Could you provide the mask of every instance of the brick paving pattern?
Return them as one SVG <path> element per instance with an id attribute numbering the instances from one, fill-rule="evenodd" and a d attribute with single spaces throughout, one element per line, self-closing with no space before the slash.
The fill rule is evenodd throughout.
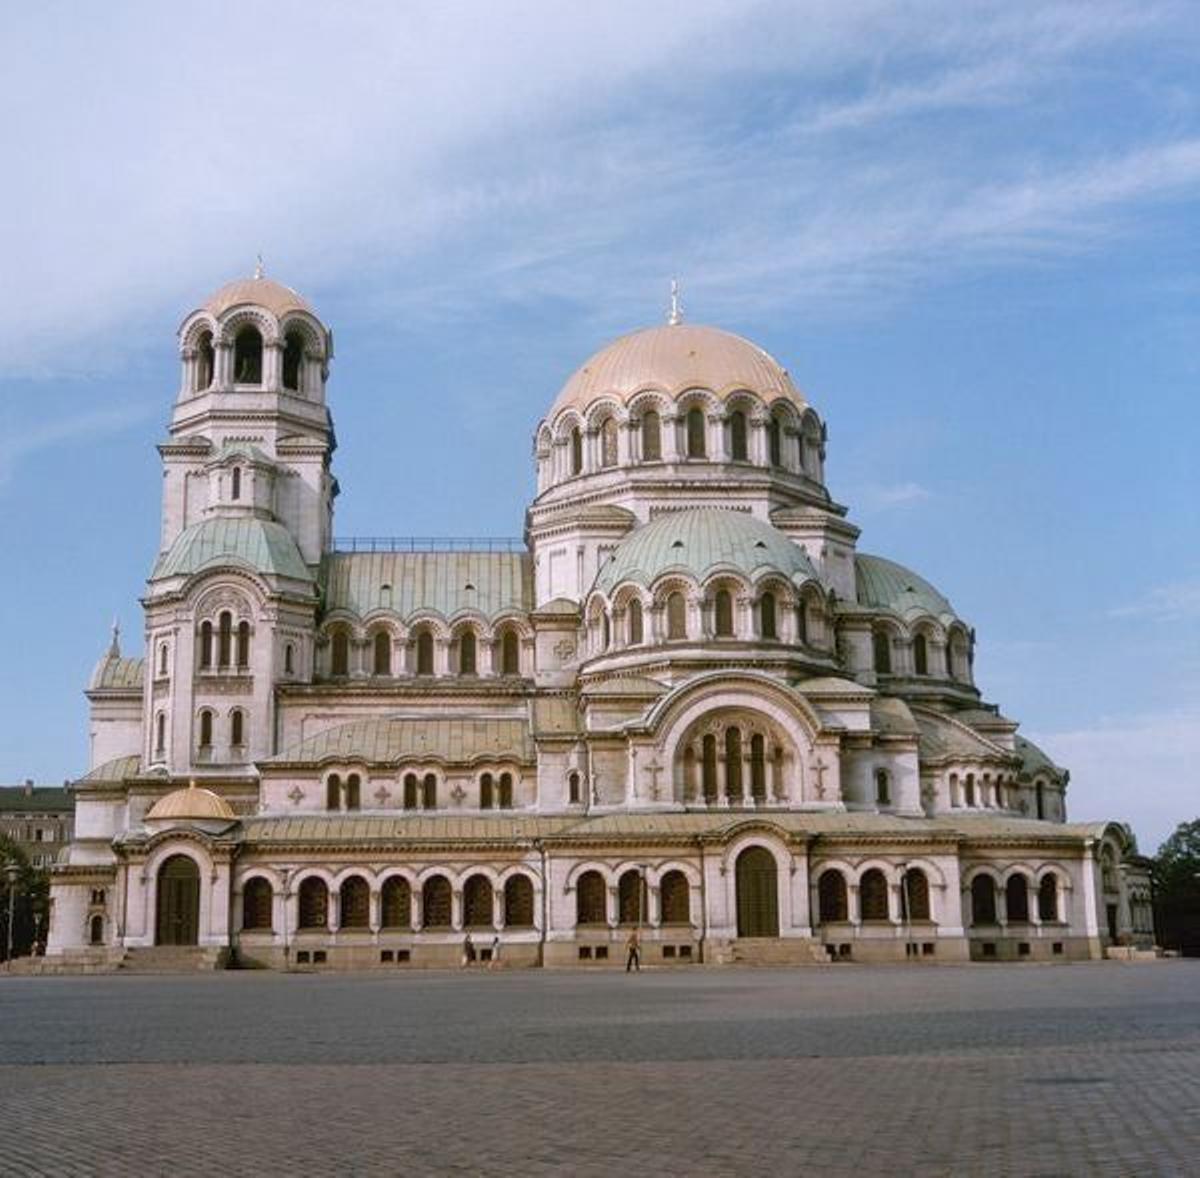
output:
<path id="1" fill-rule="evenodd" d="M 1192 1175 L 1200 1165 L 1200 962 L 1129 965 L 822 968 L 718 971 L 431 973 L 0 979 L 0 1174 L 95 1174 L 647 1174 Z"/>

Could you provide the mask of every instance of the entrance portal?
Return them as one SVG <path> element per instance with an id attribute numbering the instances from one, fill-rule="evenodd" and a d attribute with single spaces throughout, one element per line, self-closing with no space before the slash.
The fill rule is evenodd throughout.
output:
<path id="1" fill-rule="evenodd" d="M 736 863 L 737 921 L 738 937 L 779 937 L 779 928 L 777 890 L 777 869 L 774 857 L 763 847 L 751 847 L 740 853 Z"/>
<path id="2" fill-rule="evenodd" d="M 196 945 L 198 941 L 200 885 L 199 871 L 194 859 L 181 854 L 172 856 L 165 861 L 158 874 L 156 923 L 156 944 L 161 945 Z"/>

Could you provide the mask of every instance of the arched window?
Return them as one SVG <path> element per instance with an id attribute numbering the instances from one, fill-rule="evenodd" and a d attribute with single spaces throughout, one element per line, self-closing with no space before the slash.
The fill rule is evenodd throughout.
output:
<path id="1" fill-rule="evenodd" d="M 860 919 L 865 922 L 889 921 L 888 887 L 886 879 L 881 870 L 873 868 L 864 873 L 859 885 L 860 897 Z"/>
<path id="2" fill-rule="evenodd" d="M 199 663 L 201 669 L 211 669 L 213 661 L 213 630 L 212 623 L 207 620 L 201 624 L 200 637 L 200 652 Z"/>
<path id="3" fill-rule="evenodd" d="M 583 467 L 583 443 L 582 434 L 579 428 L 575 427 L 571 432 L 570 438 L 571 458 L 571 475 L 578 475 L 582 473 Z"/>
<path id="4" fill-rule="evenodd" d="M 873 632 L 873 644 L 874 670 L 881 674 L 890 674 L 892 670 L 891 651 L 891 644 L 890 637 L 887 631 L 880 629 Z"/>
<path id="5" fill-rule="evenodd" d="M 444 876 L 435 875 L 425 881 L 422 890 L 423 927 L 427 929 L 440 928 L 449 928 L 451 924 L 452 902 L 451 884 Z"/>
<path id="6" fill-rule="evenodd" d="M 734 633 L 732 595 L 727 589 L 719 589 L 715 596 L 715 629 L 717 637 L 732 637 Z"/>
<path id="7" fill-rule="evenodd" d="M 979 874 L 973 880 L 971 886 L 972 925 L 996 925 L 996 898 L 993 880 L 985 874 Z"/>
<path id="8" fill-rule="evenodd" d="M 273 924 L 272 915 L 272 903 L 273 899 L 271 884 L 266 878 L 259 876 L 246 881 L 243 888 L 243 930 L 270 930 Z"/>
<path id="9" fill-rule="evenodd" d="M 819 919 L 821 923 L 844 922 L 848 920 L 848 901 L 846 880 L 840 871 L 828 868 L 820 877 L 818 883 L 818 905 Z"/>
<path id="10" fill-rule="evenodd" d="M 159 677 L 165 677 L 168 672 L 168 648 L 166 642 L 159 645 Z"/>
<path id="11" fill-rule="evenodd" d="M 103 944 L 104 936 L 104 919 L 102 915 L 97 914 L 90 917 L 89 928 L 89 941 L 91 945 L 96 946 Z"/>
<path id="12" fill-rule="evenodd" d="M 684 595 L 677 590 L 668 595 L 666 603 L 668 639 L 673 640 L 687 639 L 686 605 Z"/>
<path id="13" fill-rule="evenodd" d="M 520 675 L 520 647 L 518 635 L 514 630 L 508 629 L 503 632 L 501 640 L 501 664 L 502 674 L 509 676 L 515 676 Z"/>
<path id="14" fill-rule="evenodd" d="M 262 384 L 263 338 L 255 326 L 247 325 L 240 330 L 235 340 L 234 351 L 234 378 L 237 383 L 246 384 Z"/>
<path id="15" fill-rule="evenodd" d="M 632 646 L 640 645 L 644 639 L 643 611 L 640 599 L 632 598 L 629 603 L 628 610 L 628 644 Z"/>
<path id="16" fill-rule="evenodd" d="M 207 390 L 211 386 L 215 369 L 214 358 L 213 337 L 211 331 L 206 331 L 201 334 L 197 347 L 195 391 L 199 392 Z"/>
<path id="17" fill-rule="evenodd" d="M 764 802 L 766 798 L 766 781 L 765 740 L 761 734 L 754 734 L 751 738 L 751 796 L 757 802 Z"/>
<path id="18" fill-rule="evenodd" d="M 777 639 L 778 635 L 777 628 L 776 603 L 775 595 L 769 591 L 762 594 L 760 601 L 760 634 L 765 639 Z"/>
<path id="19" fill-rule="evenodd" d="M 931 920 L 930 897 L 928 880 L 923 870 L 919 868 L 909 868 L 902 877 L 902 899 L 908 921 L 927 922 Z"/>
<path id="20" fill-rule="evenodd" d="M 605 468 L 616 467 L 618 460 L 618 427 L 615 418 L 609 417 L 604 422 L 600 430 L 601 456 L 601 466 Z"/>
<path id="21" fill-rule="evenodd" d="M 159 712 L 156 717 L 156 726 L 155 749 L 156 753 L 161 754 L 165 753 L 166 728 L 166 718 L 165 713 Z"/>
<path id="22" fill-rule="evenodd" d="M 511 809 L 513 806 L 513 779 L 510 773 L 505 772 L 500 775 L 499 782 L 499 805 L 501 809 Z"/>
<path id="23" fill-rule="evenodd" d="M 601 646 L 602 650 L 608 650 L 611 644 L 611 625 L 609 616 L 607 612 L 603 612 L 600 617 L 601 625 Z"/>
<path id="24" fill-rule="evenodd" d="M 459 639 L 459 674 L 464 675 L 476 675 L 476 657 L 477 643 L 474 631 L 467 629 L 462 632 Z"/>
<path id="25" fill-rule="evenodd" d="M 199 743 L 201 750 L 207 750 L 211 748 L 213 741 L 213 713 L 207 709 L 200 712 L 200 722 Z"/>
<path id="26" fill-rule="evenodd" d="M 647 410 L 642 416 L 642 461 L 660 461 L 662 456 L 661 443 L 661 422 L 658 413 L 653 410 Z"/>
<path id="27" fill-rule="evenodd" d="M 403 807 L 408 810 L 414 810 L 418 808 L 419 800 L 419 783 L 416 774 L 409 773 L 405 775 L 403 783 Z"/>
<path id="28" fill-rule="evenodd" d="M 914 640 L 914 664 L 915 674 L 924 676 L 928 674 L 928 646 L 926 636 L 922 633 L 918 633 Z"/>
<path id="29" fill-rule="evenodd" d="M 490 880 L 482 874 L 474 874 L 466 880 L 463 890 L 463 924 L 469 928 L 490 928 L 493 924 L 493 888 Z"/>
<path id="30" fill-rule="evenodd" d="M 1008 878 L 1005 886 L 1006 916 L 1008 923 L 1028 923 L 1029 917 L 1028 888 L 1026 878 L 1021 874 L 1015 873 Z"/>
<path id="31" fill-rule="evenodd" d="M 291 675 L 295 673 L 295 649 L 293 644 L 289 643 L 285 645 L 284 660 L 284 668 L 285 674 Z"/>
<path id="32" fill-rule="evenodd" d="M 965 779 L 964 788 L 964 804 L 969 807 L 974 807 L 976 804 L 976 798 L 975 779 L 973 774 L 967 774 Z"/>
<path id="33" fill-rule="evenodd" d="M 729 798 L 740 800 L 743 792 L 742 761 L 742 742 L 740 729 L 731 725 L 725 733 L 726 785 L 726 793 Z"/>
<path id="34" fill-rule="evenodd" d="M 796 609 L 796 636 L 797 644 L 801 646 L 809 646 L 809 638 L 808 615 L 806 604 L 802 599 Z"/>
<path id="35" fill-rule="evenodd" d="M 250 639 L 251 635 L 250 624 L 246 621 L 242 621 L 239 625 L 237 631 L 236 654 L 237 665 L 239 669 L 248 669 L 250 660 Z"/>
<path id="36" fill-rule="evenodd" d="M 367 928 L 371 926 L 371 890 L 362 876 L 351 876 L 342 883 L 340 908 L 343 928 Z"/>
<path id="37" fill-rule="evenodd" d="M 494 805 L 494 786 L 492 774 L 488 773 L 484 773 L 480 780 L 480 805 L 481 809 L 491 809 Z"/>
<path id="38" fill-rule="evenodd" d="M 693 407 L 686 414 L 686 428 L 687 458 L 704 458 L 706 454 L 705 419 L 703 410 L 697 407 Z"/>
<path id="39" fill-rule="evenodd" d="M 433 810 L 437 808 L 437 778 L 435 774 L 429 773 L 424 776 L 422 787 L 422 807 L 427 810 Z"/>
<path id="40" fill-rule="evenodd" d="M 232 615 L 226 610 L 220 614 L 219 619 L 218 661 L 221 668 L 230 667 L 232 659 Z"/>
<path id="41" fill-rule="evenodd" d="M 432 634 L 428 629 L 424 629 L 419 632 L 416 645 L 417 661 L 416 674 L 423 676 L 434 675 L 434 647 Z"/>
<path id="42" fill-rule="evenodd" d="M 1045 798 L 1045 788 L 1043 782 L 1038 781 L 1035 786 L 1036 817 L 1040 820 L 1044 820 L 1046 815 Z"/>
<path id="43" fill-rule="evenodd" d="M 534 895 L 532 883 L 527 876 L 517 874 L 509 877 L 504 886 L 504 925 L 511 928 L 533 927 Z"/>
<path id="44" fill-rule="evenodd" d="M 637 925 L 642 923 L 643 913 L 643 881 L 639 871 L 630 869 L 621 875 L 618 882 L 618 922 L 623 925 Z"/>
<path id="45" fill-rule="evenodd" d="M 581 779 L 579 773 L 573 771 L 568 776 L 568 791 L 570 804 L 578 804 L 582 802 L 581 793 Z"/>
<path id="46" fill-rule="evenodd" d="M 891 805 L 890 779 L 887 770 L 880 768 L 875 771 L 875 800 L 877 805 Z"/>
<path id="47" fill-rule="evenodd" d="M 240 500 L 241 496 L 241 490 L 242 476 L 240 467 L 234 467 L 232 471 L 231 480 L 231 500 L 236 501 Z"/>
<path id="48" fill-rule="evenodd" d="M 299 886 L 298 905 L 298 924 L 300 929 L 324 929 L 328 927 L 328 890 L 324 881 L 318 877 L 311 876 L 304 879 Z"/>
<path id="49" fill-rule="evenodd" d="M 357 774 L 349 774 L 346 783 L 346 810 L 359 810 L 361 803 L 361 777 Z"/>
<path id="50" fill-rule="evenodd" d="M 376 632 L 373 639 L 373 673 L 377 676 L 391 676 L 391 654 L 392 646 L 390 633 L 384 629 Z"/>
<path id="51" fill-rule="evenodd" d="M 580 877 L 576 886 L 576 919 L 578 925 L 603 925 L 607 923 L 606 906 L 606 888 L 604 878 L 597 871 L 586 871 Z"/>
<path id="52" fill-rule="evenodd" d="M 296 391 L 301 391 L 302 367 L 304 348 L 301 333 L 294 331 L 290 331 L 286 334 L 282 362 L 282 382 L 285 389 Z"/>
<path id="53" fill-rule="evenodd" d="M 685 925 L 690 923 L 690 887 L 687 879 L 683 872 L 678 870 L 670 870 L 662 876 L 659 887 L 661 923 L 669 925 Z"/>
<path id="54" fill-rule="evenodd" d="M 736 409 L 729 417 L 730 437 L 730 454 L 733 461 L 744 461 L 748 459 L 747 438 L 747 426 L 745 412 Z"/>
<path id="55" fill-rule="evenodd" d="M 703 737 L 702 748 L 702 784 L 703 796 L 708 803 L 716 802 L 718 795 L 717 766 L 717 742 L 715 734 L 709 733 Z"/>
<path id="56" fill-rule="evenodd" d="M 331 674 L 335 676 L 344 677 L 349 674 L 349 635 L 343 628 L 334 631 L 331 642 Z"/>
<path id="57" fill-rule="evenodd" d="M 1053 922 L 1058 920 L 1058 892 L 1057 877 L 1052 873 L 1047 873 L 1042 879 L 1038 888 L 1038 912 L 1039 920 L 1046 922 Z"/>
<path id="58" fill-rule="evenodd" d="M 381 923 L 383 928 L 411 928 L 412 909 L 411 904 L 411 889 L 408 881 L 402 877 L 392 875 L 384 882 L 381 892 Z"/>
<path id="59" fill-rule="evenodd" d="M 340 810 L 342 802 L 341 789 L 341 780 L 339 774 L 331 774 L 326 783 L 326 809 L 332 811 Z"/>
<path id="60" fill-rule="evenodd" d="M 236 748 L 242 746 L 245 742 L 245 713 L 240 709 L 236 709 L 231 713 L 230 722 L 230 745 Z"/>
<path id="61" fill-rule="evenodd" d="M 771 466 L 776 467 L 782 466 L 782 427 L 778 418 L 772 417 L 768 424 L 768 438 L 769 460 Z"/>

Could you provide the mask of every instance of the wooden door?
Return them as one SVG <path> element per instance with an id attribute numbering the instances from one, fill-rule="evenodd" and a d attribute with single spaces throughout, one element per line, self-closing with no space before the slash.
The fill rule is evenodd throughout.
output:
<path id="1" fill-rule="evenodd" d="M 779 932 L 777 881 L 777 871 L 774 857 L 765 848 L 753 847 L 742 852 L 736 863 L 736 877 L 738 937 L 777 937 Z"/>
<path id="2" fill-rule="evenodd" d="M 157 898 L 156 943 L 160 945 L 196 945 L 198 941 L 200 881 L 198 867 L 189 856 L 175 855 L 166 861 L 159 872 Z"/>

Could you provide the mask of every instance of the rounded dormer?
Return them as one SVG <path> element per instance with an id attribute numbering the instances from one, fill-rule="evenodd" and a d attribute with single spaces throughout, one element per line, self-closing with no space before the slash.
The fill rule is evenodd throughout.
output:
<path id="1" fill-rule="evenodd" d="M 181 400 L 213 392 L 259 392 L 280 393 L 322 403 L 333 339 L 304 297 L 291 288 L 261 275 L 261 270 L 252 278 L 235 280 L 222 286 L 185 319 L 179 330 L 182 366 Z"/>

